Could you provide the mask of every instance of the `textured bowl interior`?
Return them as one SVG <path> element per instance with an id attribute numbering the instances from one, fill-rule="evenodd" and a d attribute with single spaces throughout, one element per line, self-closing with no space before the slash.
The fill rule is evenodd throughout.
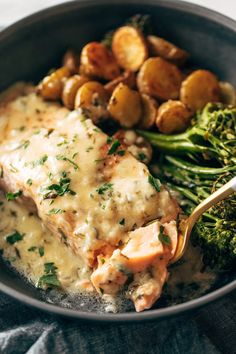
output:
<path id="1" fill-rule="evenodd" d="M 154 32 L 173 42 L 189 51 L 192 57 L 190 64 L 209 69 L 216 73 L 223 80 L 227 80 L 236 86 L 236 72 L 235 68 L 236 48 L 235 44 L 236 24 L 232 21 L 224 17 L 202 8 L 185 3 L 172 1 L 129 0 L 125 1 L 102 1 L 98 2 L 94 1 L 79 1 L 63 4 L 34 15 L 14 25 L 0 34 L 0 71 L 1 75 L 0 90 L 18 80 L 38 81 L 48 70 L 59 65 L 62 56 L 67 48 L 73 48 L 79 51 L 84 44 L 92 40 L 100 40 L 105 32 L 120 25 L 130 16 L 136 13 L 150 14 L 154 27 Z M 157 309 L 137 315 L 133 312 L 123 315 L 109 315 L 110 317 L 93 314 L 90 318 L 86 312 L 91 312 L 91 308 L 85 304 L 81 310 L 77 307 L 77 311 L 65 310 L 38 302 L 42 297 L 38 291 L 0 264 L 0 289 L 24 301 L 49 311 L 75 317 L 84 318 L 116 320 L 120 318 L 129 320 L 154 318 L 172 315 L 197 307 L 217 298 L 236 287 L 235 274 L 220 278 L 216 288 L 220 288 L 226 284 L 221 290 L 217 290 L 212 296 L 207 296 L 202 300 L 197 299 L 188 304 L 169 307 L 168 309 Z"/>

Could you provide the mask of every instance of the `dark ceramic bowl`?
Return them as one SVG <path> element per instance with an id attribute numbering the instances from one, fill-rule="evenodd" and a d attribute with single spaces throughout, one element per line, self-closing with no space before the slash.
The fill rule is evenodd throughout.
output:
<path id="1" fill-rule="evenodd" d="M 201 7 L 183 2 L 171 0 L 107 0 L 91 0 L 70 2 L 39 12 L 20 21 L 0 33 L 0 71 L 1 75 L 0 90 L 4 88 L 18 80 L 38 81 L 49 69 L 58 65 L 63 53 L 68 48 L 80 49 L 88 41 L 100 39 L 106 31 L 120 25 L 130 16 L 137 13 L 151 14 L 155 32 L 167 39 L 188 50 L 194 60 L 191 64 L 212 70 L 223 80 L 227 80 L 236 86 L 236 72 L 235 68 L 236 48 L 236 23 L 229 19 L 219 14 Z M 234 274 L 219 280 L 217 286 L 209 293 L 195 300 L 189 301 L 182 304 L 166 307 L 161 307 L 141 313 L 130 312 L 115 314 L 108 314 L 98 313 L 87 306 L 70 309 L 44 302 L 40 293 L 0 263 L 0 290 L 27 304 L 52 313 L 81 319 L 101 321 L 135 321 L 159 319 L 181 314 L 207 304 L 222 297 L 236 288 L 236 278 Z"/>

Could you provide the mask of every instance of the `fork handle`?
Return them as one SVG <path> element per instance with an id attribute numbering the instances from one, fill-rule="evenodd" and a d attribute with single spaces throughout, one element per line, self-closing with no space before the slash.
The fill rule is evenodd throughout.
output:
<path id="1" fill-rule="evenodd" d="M 236 176 L 233 178 L 228 182 L 208 197 L 199 204 L 194 210 L 188 220 L 188 234 L 190 234 L 193 227 L 196 222 L 204 212 L 205 212 L 211 207 L 214 205 L 230 196 L 232 193 L 236 191 Z"/>

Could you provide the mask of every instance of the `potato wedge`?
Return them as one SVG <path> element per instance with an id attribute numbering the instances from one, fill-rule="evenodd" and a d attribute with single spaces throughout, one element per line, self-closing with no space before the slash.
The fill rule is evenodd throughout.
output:
<path id="1" fill-rule="evenodd" d="M 136 84 L 136 78 L 134 72 L 130 71 L 131 70 L 126 70 L 119 76 L 113 80 L 109 82 L 104 86 L 107 91 L 111 94 L 119 83 L 121 83 L 125 84 L 131 88 L 134 88 Z"/>
<path id="2" fill-rule="evenodd" d="M 79 59 L 75 52 L 72 50 L 68 50 L 65 54 L 63 58 L 63 66 L 67 67 L 71 73 L 71 74 L 75 74 L 79 72 Z"/>
<path id="3" fill-rule="evenodd" d="M 148 129 L 152 127 L 155 123 L 157 115 L 158 104 L 156 100 L 155 100 L 151 97 L 145 94 L 143 94 L 141 95 L 143 110 L 143 112 L 141 120 L 139 124 L 139 127 L 143 129 Z"/>
<path id="4" fill-rule="evenodd" d="M 60 99 L 62 93 L 63 87 L 63 83 L 71 74 L 68 68 L 66 67 L 61 67 L 53 72 L 49 75 L 44 78 L 39 84 L 38 87 L 38 91 L 41 96 L 45 99 L 50 100 L 55 100 Z"/>
<path id="5" fill-rule="evenodd" d="M 114 136 L 113 135 L 113 139 L 116 139 L 120 141 L 122 145 L 123 146 L 136 158 L 140 161 L 146 164 L 148 164 L 151 160 L 153 152 L 152 149 L 151 144 L 143 137 L 139 135 L 133 130 L 118 130 Z"/>
<path id="6" fill-rule="evenodd" d="M 158 99 L 163 100 L 174 99 L 178 98 L 181 84 L 182 80 L 182 74 L 176 66 L 161 58 L 157 57 L 158 58 L 150 58 L 145 61 L 140 70 L 137 76 L 137 84 L 140 92 L 144 93 Z"/>
<path id="7" fill-rule="evenodd" d="M 235 89 L 230 83 L 226 82 L 219 82 L 220 90 L 220 99 L 222 103 L 234 106 L 236 105 L 236 91 Z"/>
<path id="8" fill-rule="evenodd" d="M 98 42 L 91 42 L 84 46 L 82 50 L 80 60 L 81 64 L 80 69 L 80 74 L 94 78 L 99 78 L 107 80 L 112 80 L 116 78 L 116 77 L 120 75 L 120 69 L 112 53 L 109 49 L 102 44 Z"/>
<path id="9" fill-rule="evenodd" d="M 180 100 L 185 104 L 191 108 L 194 112 L 198 110 L 203 108 L 208 102 L 215 102 L 220 101 L 220 88 L 219 83 L 215 75 L 209 71 L 205 70 L 196 70 L 187 77 L 182 83 L 180 93 Z"/>
<path id="10" fill-rule="evenodd" d="M 132 26 L 124 26 L 119 28 L 114 34 L 112 41 L 112 50 L 117 61 L 120 66 L 125 69 L 133 71 L 137 71 L 148 57 L 148 50 L 146 42 L 143 35 L 140 30 Z"/>
<path id="11" fill-rule="evenodd" d="M 137 124 L 141 118 L 142 112 L 142 107 L 141 98 L 138 92 L 131 89 L 126 85 L 120 83 L 115 89 L 109 101 L 108 106 L 108 110 L 110 114 L 113 119 L 120 123 L 121 126 L 125 127 L 130 128 Z"/>
<path id="12" fill-rule="evenodd" d="M 159 56 L 171 62 L 176 65 L 180 66 L 184 64 L 190 55 L 185 50 L 181 49 L 170 42 L 160 37 L 152 35 L 148 35 L 150 36 L 147 36 L 147 41 L 149 49 L 151 56 Z"/>
<path id="13" fill-rule="evenodd" d="M 78 90 L 75 97 L 75 109 L 80 108 L 84 109 L 88 113 L 90 118 L 92 119 L 94 123 L 98 123 L 99 121 L 108 117 L 107 105 L 108 99 L 108 94 L 101 83 L 94 81 L 88 81 L 81 86 Z"/>
<path id="14" fill-rule="evenodd" d="M 161 105 L 158 110 L 157 118 L 156 119 L 156 124 L 160 132 L 166 134 L 170 134 L 183 132 L 190 124 L 191 119 L 192 115 L 192 111 L 183 103 L 180 101 L 175 101 L 169 100 Z"/>
<path id="15" fill-rule="evenodd" d="M 74 109 L 75 99 L 76 94 L 79 88 L 85 83 L 89 81 L 89 80 L 87 77 L 79 75 L 73 75 L 73 76 L 67 79 L 64 85 L 62 93 L 62 99 L 63 103 L 68 109 L 72 110 Z"/>

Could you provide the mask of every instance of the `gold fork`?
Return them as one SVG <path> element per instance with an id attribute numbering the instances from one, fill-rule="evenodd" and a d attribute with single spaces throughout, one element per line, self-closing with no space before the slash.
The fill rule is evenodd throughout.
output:
<path id="1" fill-rule="evenodd" d="M 183 223 L 183 227 L 182 231 L 179 235 L 177 247 L 175 253 L 173 257 L 168 264 L 172 264 L 178 261 L 183 255 L 186 250 L 188 243 L 190 238 L 191 232 L 195 224 L 203 213 L 207 211 L 211 207 L 214 205 L 230 196 L 230 195 L 236 191 L 236 176 L 216 191 L 203 201 L 194 209 L 192 213 Z"/>

